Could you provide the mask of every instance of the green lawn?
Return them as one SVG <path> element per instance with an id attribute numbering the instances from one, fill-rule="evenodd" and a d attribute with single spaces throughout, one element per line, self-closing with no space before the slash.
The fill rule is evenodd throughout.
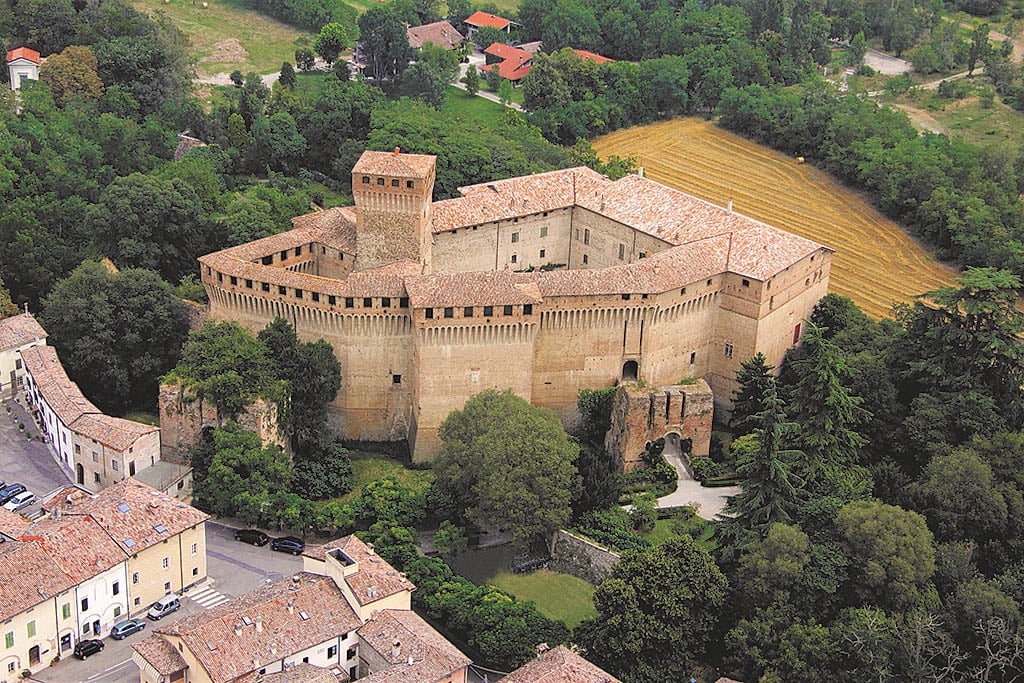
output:
<path id="1" fill-rule="evenodd" d="M 570 628 L 574 628 L 583 621 L 598 616 L 593 603 L 594 586 L 575 577 L 546 570 L 540 570 L 529 574 L 514 574 L 503 570 L 487 581 L 491 584 L 497 586 L 523 600 L 533 601 L 540 612 L 551 619 L 563 622 Z"/>
<path id="2" fill-rule="evenodd" d="M 208 9 L 202 9 L 200 0 L 171 0 L 165 4 L 162 0 L 130 0 L 133 6 L 150 14 L 162 12 L 189 37 L 193 48 L 193 54 L 198 60 L 197 68 L 209 74 L 228 72 L 238 69 L 245 73 L 251 71 L 266 73 L 279 70 L 283 61 L 294 62 L 294 51 L 301 44 L 311 44 L 311 35 L 260 13 L 246 0 L 208 0 Z M 238 50 L 235 41 L 244 49 Z"/>
<path id="3" fill-rule="evenodd" d="M 352 491 L 338 499 L 342 503 L 349 502 L 356 497 L 364 485 L 387 476 L 394 476 L 400 484 L 420 490 L 424 488 L 433 481 L 433 473 L 428 470 L 415 470 L 407 468 L 404 464 L 386 455 L 359 451 L 350 451 L 354 474 L 354 483 Z"/>
<path id="4" fill-rule="evenodd" d="M 497 127 L 499 118 L 505 108 L 498 103 L 474 95 L 470 95 L 465 91 L 450 85 L 442 111 L 449 113 L 458 113 L 489 127 Z"/>
<path id="5" fill-rule="evenodd" d="M 159 426 L 159 417 L 157 414 L 146 412 L 133 412 L 125 415 L 125 419 L 126 419 L 148 425 Z"/>

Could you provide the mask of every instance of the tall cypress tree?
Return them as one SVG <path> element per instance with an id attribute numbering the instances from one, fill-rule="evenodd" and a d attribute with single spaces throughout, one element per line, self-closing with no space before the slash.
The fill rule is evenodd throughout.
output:
<path id="1" fill-rule="evenodd" d="M 769 365 L 764 355 L 759 351 L 755 356 L 742 362 L 740 367 L 736 374 L 736 380 L 740 386 L 733 394 L 733 408 L 729 423 L 729 427 L 739 435 L 748 433 L 757 427 L 754 417 L 765 409 L 764 398 L 769 385 L 774 382 L 773 366 Z"/>

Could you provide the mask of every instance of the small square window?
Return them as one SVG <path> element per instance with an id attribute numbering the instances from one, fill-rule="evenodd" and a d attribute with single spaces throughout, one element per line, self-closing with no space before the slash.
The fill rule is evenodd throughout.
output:
<path id="1" fill-rule="evenodd" d="M 278 289 L 279 295 L 284 296 L 287 292 L 287 288 L 284 286 L 280 286 L 279 284 Z"/>
<path id="2" fill-rule="evenodd" d="M 453 307 L 445 307 L 443 312 L 444 318 L 452 318 L 453 316 Z"/>
<path id="3" fill-rule="evenodd" d="M 682 289 L 681 287 L 680 294 L 681 296 L 685 296 L 686 294 L 686 289 L 684 286 Z"/>
<path id="4" fill-rule="evenodd" d="M 540 237 L 546 237 L 548 234 L 548 227 L 543 225 L 540 229 Z M 547 216 L 547 212 L 544 212 L 544 216 Z"/>
<path id="5" fill-rule="evenodd" d="M 401 384 L 402 378 L 403 377 L 399 374 L 393 374 L 392 377 L 392 383 L 397 385 Z"/>
<path id="6" fill-rule="evenodd" d="M 463 317 L 468 318 L 469 318 L 473 317 L 474 309 L 473 307 L 464 307 L 464 312 Z"/>
<path id="7" fill-rule="evenodd" d="M 369 176 L 362 176 L 361 180 L 362 184 L 369 184 L 370 180 Z"/>
<path id="8" fill-rule="evenodd" d="M 381 300 L 381 306 L 384 308 L 389 308 L 391 304 L 391 299 L 388 297 L 383 297 Z"/>
<path id="9" fill-rule="evenodd" d="M 86 598 L 82 598 L 80 604 L 82 613 L 88 611 L 89 604 L 89 600 L 86 596 Z"/>
<path id="10" fill-rule="evenodd" d="M 539 257 L 541 258 L 545 258 L 546 256 L 546 249 L 541 249 L 539 253 Z"/>
<path id="11" fill-rule="evenodd" d="M 493 306 L 486 306 L 485 305 L 483 314 L 485 317 L 489 317 L 493 316 Z"/>
<path id="12" fill-rule="evenodd" d="M 505 305 L 503 308 L 503 315 L 507 316 L 511 316 L 513 313 L 513 306 L 509 305 Z"/>
<path id="13" fill-rule="evenodd" d="M 287 260 L 288 258 L 288 250 L 284 250 L 280 251 L 280 260 Z"/>
<path id="14" fill-rule="evenodd" d="M 409 302 L 409 301 L 408 297 L 401 297 L 400 300 L 399 304 L 400 308 L 408 308 Z"/>
<path id="15" fill-rule="evenodd" d="M 743 279 L 742 282 L 742 286 L 745 287 L 749 287 L 750 285 L 750 281 L 747 279 Z"/>
<path id="16" fill-rule="evenodd" d="M 377 178 L 375 183 L 379 186 L 384 186 L 385 184 L 384 178 Z"/>
<path id="17" fill-rule="evenodd" d="M 233 286 L 237 286 L 237 277 L 235 276 L 230 276 L 230 284 Z"/>
<path id="18" fill-rule="evenodd" d="M 192 570 L 192 576 L 198 576 L 199 570 L 199 568 L 198 567 L 194 567 Z"/>
<path id="19" fill-rule="evenodd" d="M 414 181 L 410 180 L 406 180 L 406 188 L 409 189 L 413 189 L 414 187 Z"/>
<path id="20" fill-rule="evenodd" d="M 711 278 L 706 281 L 706 286 L 711 286 L 712 282 Z"/>
<path id="21" fill-rule="evenodd" d="M 516 254 L 512 254 L 511 257 L 511 263 L 515 264 L 516 262 L 517 264 L 517 256 Z"/>
<path id="22" fill-rule="evenodd" d="M 526 315 L 532 315 L 533 309 L 533 305 L 531 304 L 524 304 L 523 309 L 523 314 Z"/>
<path id="23" fill-rule="evenodd" d="M 425 309 L 425 318 L 428 319 L 433 319 L 434 317 L 434 313 L 433 308 L 429 308 Z"/>
<path id="24" fill-rule="evenodd" d="M 320 296 L 318 292 L 311 292 L 311 297 L 314 302 L 319 302 L 320 300 Z"/>
<path id="25" fill-rule="evenodd" d="M 119 606 L 115 606 L 113 615 L 115 618 L 121 616 L 122 611 L 120 606 L 118 605 Z"/>
<path id="26" fill-rule="evenodd" d="M 101 483 L 101 478 L 99 473 L 95 472 L 93 473 L 94 477 L 94 483 L 98 484 Z"/>
<path id="27" fill-rule="evenodd" d="M 269 255 L 267 256 L 262 257 L 261 261 L 263 265 L 271 265 L 273 262 L 273 256 Z"/>
<path id="28" fill-rule="evenodd" d="M 294 294 L 295 298 L 300 299 L 304 298 L 303 297 L 303 290 L 297 288 L 295 289 L 294 290 Z"/>
<path id="29" fill-rule="evenodd" d="M 269 283 L 261 283 L 261 290 L 264 292 L 268 292 L 270 291 L 270 287 Z"/>
<path id="30" fill-rule="evenodd" d="M 245 287 L 249 289 L 253 289 L 253 281 L 250 279 L 246 279 L 245 282 Z"/>
<path id="31" fill-rule="evenodd" d="M 352 297 L 346 297 L 345 300 L 345 308 L 353 308 L 354 306 L 354 298 Z"/>
<path id="32" fill-rule="evenodd" d="M 584 254 L 583 257 L 583 263 L 584 265 L 588 264 L 588 255 Z"/>
<path id="33" fill-rule="evenodd" d="M 392 179 L 391 182 L 391 186 L 396 188 L 399 187 L 399 180 L 397 179 Z"/>
<path id="34" fill-rule="evenodd" d="M 514 243 L 518 243 L 519 241 L 519 233 L 514 231 L 511 235 L 511 242 Z"/>
<path id="35" fill-rule="evenodd" d="M 133 601 L 133 605 L 136 606 L 140 606 L 141 604 L 141 597 L 135 597 Z"/>
<path id="36" fill-rule="evenodd" d="M 724 356 L 727 358 L 733 358 L 733 344 L 729 343 L 724 343 Z"/>
<path id="37" fill-rule="evenodd" d="M 332 306 L 336 305 L 336 296 L 332 295 L 328 295 L 328 303 L 331 307 Z"/>
<path id="38" fill-rule="evenodd" d="M 171 581 L 165 582 L 164 587 L 165 592 L 169 592 L 171 589 L 171 582 L 169 582 Z"/>
<path id="39" fill-rule="evenodd" d="M 217 274 L 217 278 L 218 282 L 223 282 L 223 274 L 219 272 Z"/>
<path id="40" fill-rule="evenodd" d="M 112 594 L 117 596 L 120 592 L 120 585 L 118 581 L 115 581 L 112 585 Z"/>
<path id="41" fill-rule="evenodd" d="M 626 293 L 627 294 L 622 294 L 621 297 L 622 300 L 626 301 L 630 300 L 631 296 L 630 294 Z"/>
<path id="42" fill-rule="evenodd" d="M 362 303 L 363 308 L 372 308 L 373 304 L 373 302 L 372 298 L 368 297 L 364 297 L 363 300 L 363 305 Z"/>

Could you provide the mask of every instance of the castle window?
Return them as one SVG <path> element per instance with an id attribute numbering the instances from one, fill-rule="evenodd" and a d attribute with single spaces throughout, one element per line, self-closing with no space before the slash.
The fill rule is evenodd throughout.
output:
<path id="1" fill-rule="evenodd" d="M 810 258 L 810 262 L 814 262 L 815 257 L 813 254 Z"/>
<path id="2" fill-rule="evenodd" d="M 750 285 L 750 281 L 747 279 L 743 279 L 742 282 L 742 286 L 745 287 L 749 287 Z"/>
<path id="3" fill-rule="evenodd" d="M 519 218 L 517 217 L 516 216 L 513 220 L 514 223 L 518 223 Z"/>
<path id="4" fill-rule="evenodd" d="M 392 383 L 398 385 L 396 384 L 401 384 L 402 378 L 403 377 L 399 374 L 393 374 L 392 377 Z"/>
<path id="5" fill-rule="evenodd" d="M 288 250 L 282 250 L 280 253 L 280 260 L 285 261 L 283 260 L 287 260 L 288 256 Z"/>
<path id="6" fill-rule="evenodd" d="M 686 288 L 684 286 L 682 289 L 681 287 L 680 294 L 681 296 L 685 296 L 686 292 Z"/>
<path id="7" fill-rule="evenodd" d="M 640 251 L 638 255 L 639 258 L 641 259 L 646 258 L 648 254 L 647 253 L 646 251 Z"/>
<path id="8" fill-rule="evenodd" d="M 425 309 L 425 318 L 428 319 L 433 319 L 434 317 L 434 313 L 433 308 L 429 308 Z"/>
<path id="9" fill-rule="evenodd" d="M 278 286 L 279 294 L 280 295 L 284 296 L 287 292 L 287 288 L 284 286 Z"/>
<path id="10" fill-rule="evenodd" d="M 303 298 L 303 290 L 296 288 L 294 291 L 294 296 L 299 299 Z"/>
<path id="11" fill-rule="evenodd" d="M 345 300 L 345 307 L 348 308 L 353 308 L 354 306 L 354 298 L 350 297 L 346 297 Z"/>
<path id="12" fill-rule="evenodd" d="M 486 317 L 490 317 L 493 316 L 493 306 L 485 306 L 483 315 Z"/>
<path id="13" fill-rule="evenodd" d="M 409 304 L 409 300 L 408 297 L 401 297 L 400 300 L 399 306 L 402 308 L 407 308 Z"/>
<path id="14" fill-rule="evenodd" d="M 246 279 L 245 282 L 245 287 L 249 289 L 253 289 L 253 281 L 250 279 Z"/>
<path id="15" fill-rule="evenodd" d="M 691 352 L 690 357 L 690 363 L 692 366 L 695 362 L 696 354 L 695 352 Z"/>
<path id="16" fill-rule="evenodd" d="M 372 299 L 373 298 L 368 297 L 364 297 L 363 300 L 363 308 L 371 308 L 373 304 Z"/>
<path id="17" fill-rule="evenodd" d="M 712 282 L 711 278 L 706 281 L 706 285 L 709 286 L 711 286 Z"/>
<path id="18" fill-rule="evenodd" d="M 208 276 L 211 275 L 211 268 L 208 266 L 206 266 L 206 273 Z"/>
<path id="19" fill-rule="evenodd" d="M 382 308 L 386 308 L 390 307 L 391 303 L 391 299 L 387 297 L 383 297 L 381 301 Z"/>
<path id="20" fill-rule="evenodd" d="M 621 295 L 621 299 L 626 301 L 630 300 L 631 296 L 631 295 L 627 293 Z"/>
<path id="21" fill-rule="evenodd" d="M 328 295 L 328 302 L 330 306 L 332 306 L 336 305 L 336 296 L 332 295 Z"/>
<path id="22" fill-rule="evenodd" d="M 322 246 L 321 247 L 321 254 L 324 255 L 326 254 L 326 247 Z"/>
<path id="23" fill-rule="evenodd" d="M 391 186 L 396 188 L 399 187 L 399 180 L 397 179 L 392 179 L 391 182 Z"/>
<path id="24" fill-rule="evenodd" d="M 509 305 L 505 305 L 503 308 L 503 315 L 507 316 L 511 316 L 513 313 L 513 306 Z"/>
<path id="25" fill-rule="evenodd" d="M 320 297 L 319 293 L 315 292 L 311 292 L 311 297 L 314 302 L 318 302 L 320 301 Z"/>
<path id="26" fill-rule="evenodd" d="M 262 257 L 261 261 L 263 265 L 271 265 L 273 262 L 273 255 L 268 255 L 270 256 L 266 256 Z"/>
<path id="27" fill-rule="evenodd" d="M 514 231 L 511 235 L 511 242 L 514 243 L 518 243 L 519 241 L 519 233 Z"/>
<path id="28" fill-rule="evenodd" d="M 808 279 L 805 279 L 805 286 L 809 286 L 810 282 L 810 281 L 809 277 Z"/>
<path id="29" fill-rule="evenodd" d="M 625 248 L 624 244 L 619 243 L 618 248 L 618 259 L 620 260 L 624 260 L 624 248 Z"/>
<path id="30" fill-rule="evenodd" d="M 302 246 L 298 246 L 294 248 L 294 253 L 296 257 L 300 256 L 302 252 Z"/>
<path id="31" fill-rule="evenodd" d="M 474 308 L 470 306 L 468 307 L 464 307 L 464 316 L 462 317 L 469 318 L 473 317 L 474 309 Z"/>
<path id="32" fill-rule="evenodd" d="M 531 304 L 524 304 L 523 309 L 523 314 L 526 315 L 532 315 L 533 309 L 533 305 Z"/>
<path id="33" fill-rule="evenodd" d="M 546 254 L 546 250 L 545 249 L 541 249 L 539 255 L 540 258 L 545 258 Z"/>
<path id="34" fill-rule="evenodd" d="M 588 255 L 584 254 L 583 257 L 583 263 L 584 265 L 588 264 Z"/>
<path id="35" fill-rule="evenodd" d="M 732 343 L 724 343 L 724 356 L 727 358 L 733 358 L 733 352 L 734 348 Z"/>
<path id="36" fill-rule="evenodd" d="M 546 237 L 548 233 L 548 227 L 543 225 L 540 229 L 540 237 Z M 547 212 L 544 212 L 544 216 L 547 216 Z"/>
<path id="37" fill-rule="evenodd" d="M 589 245 L 590 241 L 590 230 L 585 228 L 584 233 L 584 244 Z"/>
<path id="38" fill-rule="evenodd" d="M 409 189 L 413 189 L 414 187 L 414 181 L 410 180 L 406 180 L 406 188 Z"/>
<path id="39" fill-rule="evenodd" d="M 517 264 L 517 256 L 516 254 L 512 254 L 511 257 L 511 263 L 515 264 L 516 262 Z"/>
<path id="40" fill-rule="evenodd" d="M 377 178 L 377 185 L 380 186 L 384 186 L 385 182 L 384 183 L 384 178 L 379 178 L 381 177 Z"/>
<path id="41" fill-rule="evenodd" d="M 237 277 L 235 276 L 230 276 L 230 283 L 233 287 L 237 285 Z"/>
<path id="42" fill-rule="evenodd" d="M 344 260 L 344 253 L 340 251 L 339 252 L 339 260 Z"/>
<path id="43" fill-rule="evenodd" d="M 643 300 L 647 300 L 649 295 L 646 293 L 645 293 L 641 295 L 641 299 Z"/>
<path id="44" fill-rule="evenodd" d="M 544 211 L 542 215 L 544 216 L 542 217 L 547 217 L 549 213 L 548 211 Z M 542 228 L 542 232 L 543 230 L 545 235 L 546 233 L 546 228 Z"/>
<path id="45" fill-rule="evenodd" d="M 261 287 L 262 291 L 266 292 L 270 292 L 270 287 L 269 283 L 261 283 Z"/>
<path id="46" fill-rule="evenodd" d="M 453 307 L 445 307 L 443 313 L 444 318 L 452 318 L 453 316 Z"/>
<path id="47" fill-rule="evenodd" d="M 370 183 L 370 179 L 369 176 L 362 176 L 362 184 L 368 184 Z"/>

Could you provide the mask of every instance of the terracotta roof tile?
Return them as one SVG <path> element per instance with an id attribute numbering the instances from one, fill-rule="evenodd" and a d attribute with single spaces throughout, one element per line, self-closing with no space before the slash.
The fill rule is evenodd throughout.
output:
<path id="1" fill-rule="evenodd" d="M 42 518 L 33 523 L 31 527 L 23 532 L 20 540 L 36 542 L 76 585 L 107 570 L 125 560 L 126 555 L 97 522 L 90 515 L 63 515 L 58 518 Z"/>
<path id="2" fill-rule="evenodd" d="M 23 516 L 0 507 L 0 533 L 15 539 L 20 537 L 25 530 L 31 525 L 31 522 Z"/>
<path id="3" fill-rule="evenodd" d="M 45 340 L 48 335 L 32 314 L 22 313 L 8 318 L 0 319 L 0 351 L 3 351 L 20 347 L 38 340 Z"/>
<path id="4" fill-rule="evenodd" d="M 428 42 L 448 50 L 455 48 L 464 41 L 465 37 L 446 20 L 442 20 L 428 24 L 408 28 L 407 31 L 410 47 L 417 49 Z"/>
<path id="5" fill-rule="evenodd" d="M 162 676 L 169 676 L 185 669 L 188 665 L 172 644 L 159 635 L 154 634 L 132 645 L 133 649 Z"/>
<path id="6" fill-rule="evenodd" d="M 436 274 L 408 277 L 405 282 L 413 308 L 468 306 L 537 304 L 542 302 L 541 292 L 535 283 L 528 281 L 518 281 L 509 270 Z"/>
<path id="7" fill-rule="evenodd" d="M 419 178 L 428 176 L 434 168 L 436 157 L 432 155 L 414 154 L 403 154 L 392 151 L 386 152 L 365 150 L 353 168 L 353 174 L 364 173 L 368 174 Z"/>
<path id="8" fill-rule="evenodd" d="M 393 666 L 363 679 L 370 683 L 410 681 L 438 681 L 469 665 L 472 661 L 412 610 L 386 609 L 358 629 L 360 639 Z"/>
<path id="9" fill-rule="evenodd" d="M 25 47 L 19 47 L 6 52 L 6 61 L 9 63 L 18 59 L 25 59 L 37 64 L 40 63 L 40 54 L 38 51 Z"/>
<path id="10" fill-rule="evenodd" d="M 343 683 L 350 680 L 347 674 L 339 668 L 328 669 L 315 666 L 305 663 L 301 663 L 284 671 L 270 674 L 253 674 L 238 679 L 235 683 Z"/>
<path id="11" fill-rule="evenodd" d="M 346 577 L 347 583 L 361 605 L 365 605 L 406 590 L 411 591 L 416 587 L 392 566 L 373 552 L 372 548 L 352 534 L 329 542 L 319 547 L 307 550 L 304 555 L 324 561 L 326 553 L 335 550 L 340 550 L 349 558 L 358 564 L 358 572 Z"/>
<path id="12" fill-rule="evenodd" d="M 619 680 L 570 650 L 562 644 L 527 663 L 501 680 L 501 683 L 619 683 Z"/>
<path id="13" fill-rule="evenodd" d="M 332 578 L 301 571 L 298 583 L 285 579 L 213 608 L 159 628 L 155 632 L 180 636 L 214 683 L 223 683 L 257 670 L 266 664 L 356 630 L 361 623 Z"/>
<path id="14" fill-rule="evenodd" d="M 524 53 L 525 57 L 521 55 L 508 59 L 502 61 L 496 64 L 485 65 L 480 68 L 480 71 L 486 72 L 496 69 L 501 77 L 513 82 L 519 81 L 527 75 L 532 68 L 532 56 L 528 53 Z"/>
<path id="15" fill-rule="evenodd" d="M 482 11 L 477 11 L 464 20 L 464 23 L 476 27 L 489 26 L 501 30 L 507 28 L 512 22 L 511 20 L 492 14 Z"/>
<path id="16" fill-rule="evenodd" d="M 49 598 L 73 587 L 75 583 L 57 566 L 53 559 L 35 543 L 10 541 L 0 545 L 0 621 L 8 619 Z"/>
<path id="17" fill-rule="evenodd" d="M 616 61 L 612 59 L 590 51 L 584 50 L 574 49 L 575 54 L 582 59 L 597 62 L 595 63 L 601 64 Z"/>

